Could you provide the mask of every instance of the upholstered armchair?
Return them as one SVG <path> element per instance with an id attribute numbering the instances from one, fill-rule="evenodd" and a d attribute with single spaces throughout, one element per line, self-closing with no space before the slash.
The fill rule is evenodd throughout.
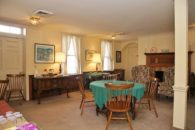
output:
<path id="1" fill-rule="evenodd" d="M 164 95 L 169 97 L 173 97 L 174 94 L 172 86 L 174 85 L 174 67 L 168 67 L 164 72 L 164 82 L 159 83 L 158 92 L 158 94 Z"/>
<path id="2" fill-rule="evenodd" d="M 149 81 L 150 75 L 150 67 L 145 65 L 136 65 L 138 66 L 134 66 L 131 71 L 132 75 L 132 79 L 134 82 L 141 83 L 145 85 L 147 87 Z"/>

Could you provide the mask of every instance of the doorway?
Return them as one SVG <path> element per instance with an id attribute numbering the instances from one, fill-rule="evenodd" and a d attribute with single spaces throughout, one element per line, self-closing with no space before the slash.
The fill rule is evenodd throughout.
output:
<path id="1" fill-rule="evenodd" d="M 125 79 L 128 80 L 132 79 L 131 71 L 132 67 L 137 65 L 138 63 L 138 44 L 136 43 L 131 43 L 127 44 L 127 45 L 123 47 L 122 51 L 123 55 L 122 53 L 123 68 L 125 69 Z"/>
<path id="2" fill-rule="evenodd" d="M 11 74 L 24 73 L 23 50 L 23 39 L 18 38 L 0 37 L 0 79 L 4 79 L 6 78 L 6 74 Z"/>

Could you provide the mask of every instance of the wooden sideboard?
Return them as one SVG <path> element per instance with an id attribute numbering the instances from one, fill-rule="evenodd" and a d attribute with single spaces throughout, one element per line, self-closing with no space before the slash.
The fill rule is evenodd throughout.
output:
<path id="1" fill-rule="evenodd" d="M 38 103 L 42 102 L 41 101 L 41 97 L 46 96 L 55 95 L 57 91 L 59 95 L 61 93 L 66 91 L 67 93 L 67 97 L 69 97 L 68 92 L 71 91 L 75 91 L 79 90 L 79 88 L 77 82 L 75 82 L 75 77 L 78 76 L 83 76 L 81 75 L 75 75 L 57 76 L 52 76 L 34 77 L 33 75 L 29 75 L 29 87 L 30 99 L 38 99 Z"/>

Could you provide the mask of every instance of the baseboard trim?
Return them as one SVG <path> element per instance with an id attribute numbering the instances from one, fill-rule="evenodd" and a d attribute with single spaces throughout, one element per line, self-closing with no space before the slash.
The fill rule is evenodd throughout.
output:
<path id="1" fill-rule="evenodd" d="M 189 130 L 186 128 L 187 129 L 182 129 L 176 128 L 172 126 L 170 130 Z"/>
<path id="2" fill-rule="evenodd" d="M 183 130 L 178 128 L 173 127 L 172 126 L 171 130 Z"/>

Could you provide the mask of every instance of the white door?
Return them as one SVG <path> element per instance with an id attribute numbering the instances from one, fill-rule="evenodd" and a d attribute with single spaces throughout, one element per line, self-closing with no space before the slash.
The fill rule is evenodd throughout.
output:
<path id="1" fill-rule="evenodd" d="M 128 44 L 128 45 L 124 47 L 122 59 L 124 61 L 123 68 L 125 68 L 125 79 L 128 80 L 132 79 L 131 71 L 132 67 L 137 65 L 138 63 L 138 47 L 136 43 L 131 43 L 133 44 Z"/>
<path id="2" fill-rule="evenodd" d="M 0 37 L 0 78 L 5 80 L 6 74 L 16 74 L 22 72 L 24 72 L 23 59 L 23 44 L 22 39 L 14 38 Z"/>

